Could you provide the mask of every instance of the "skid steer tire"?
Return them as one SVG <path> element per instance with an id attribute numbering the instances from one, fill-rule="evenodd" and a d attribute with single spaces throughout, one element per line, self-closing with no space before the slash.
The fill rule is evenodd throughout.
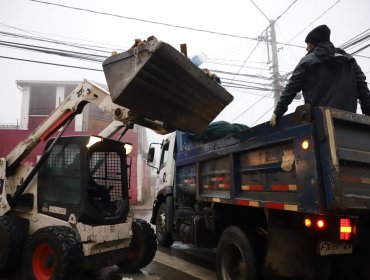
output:
<path id="1" fill-rule="evenodd" d="M 135 272 L 149 264 L 153 259 L 155 255 L 157 248 L 157 242 L 156 237 L 152 228 L 149 223 L 141 219 L 135 219 L 132 224 L 133 236 L 129 247 L 129 251 L 128 256 L 126 260 L 117 264 L 123 272 Z"/>
<path id="2" fill-rule="evenodd" d="M 167 231 L 168 216 L 167 207 L 165 202 L 164 202 L 160 204 L 156 217 L 156 237 L 158 241 L 158 244 L 164 247 L 170 247 L 173 243 L 174 241 L 170 232 Z"/>
<path id="3" fill-rule="evenodd" d="M 79 279 L 78 276 L 81 272 L 82 246 L 76 234 L 71 228 L 60 226 L 42 228 L 37 231 L 31 236 L 25 249 L 23 260 L 23 267 L 24 279 L 40 280 L 45 279 L 61 280 L 74 279 Z"/>
<path id="4" fill-rule="evenodd" d="M 29 222 L 28 220 L 19 217 L 11 216 L 1 216 L 0 219 L 0 275 L 13 272 L 19 266 L 27 237 Z"/>

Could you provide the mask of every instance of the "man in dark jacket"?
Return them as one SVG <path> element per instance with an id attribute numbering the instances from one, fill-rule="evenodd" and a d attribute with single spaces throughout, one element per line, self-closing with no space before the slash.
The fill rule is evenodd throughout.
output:
<path id="1" fill-rule="evenodd" d="M 357 106 L 357 100 L 359 100 L 361 108 L 363 114 L 370 115 L 370 92 L 367 85 L 365 76 L 361 69 L 354 58 L 343 50 L 335 47 L 330 41 L 330 29 L 325 25 L 320 25 L 307 34 L 305 41 L 308 44 L 306 49 L 308 53 L 304 56 L 294 70 L 289 82 L 282 93 L 279 101 L 270 120 L 270 124 L 274 127 L 279 119 L 287 111 L 288 107 L 298 92 L 302 91 L 305 103 L 310 103 L 312 107 L 321 106 L 325 106 L 352 112 L 356 112 Z"/>

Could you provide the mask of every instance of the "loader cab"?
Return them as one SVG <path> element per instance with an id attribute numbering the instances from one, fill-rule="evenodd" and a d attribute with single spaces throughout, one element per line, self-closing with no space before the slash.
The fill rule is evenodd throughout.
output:
<path id="1" fill-rule="evenodd" d="M 70 215 L 74 214 L 78 221 L 88 224 L 106 224 L 119 223 L 125 220 L 128 214 L 129 205 L 126 155 L 124 143 L 99 137 L 81 136 L 61 137 L 52 149 L 49 156 L 40 169 L 38 177 L 38 211 L 44 214 L 65 220 L 69 219 Z M 49 147 L 53 139 L 50 139 L 45 149 Z M 96 140 L 91 142 L 92 138 Z"/>

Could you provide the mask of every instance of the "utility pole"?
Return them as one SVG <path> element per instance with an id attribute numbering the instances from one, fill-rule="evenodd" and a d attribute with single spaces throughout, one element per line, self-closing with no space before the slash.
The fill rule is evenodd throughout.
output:
<path id="1" fill-rule="evenodd" d="M 281 88 L 279 80 L 280 77 L 278 60 L 277 49 L 276 37 L 275 26 L 275 22 L 274 20 L 270 20 L 271 38 L 271 45 L 272 63 L 273 81 L 272 86 L 273 84 L 274 102 L 274 107 L 276 107 L 277 103 L 278 103 L 281 92 Z"/>

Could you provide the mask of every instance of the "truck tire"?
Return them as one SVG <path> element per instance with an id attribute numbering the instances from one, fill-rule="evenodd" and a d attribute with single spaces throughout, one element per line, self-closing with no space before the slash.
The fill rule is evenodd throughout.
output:
<path id="1" fill-rule="evenodd" d="M 59 280 L 78 279 L 81 270 L 82 250 L 82 246 L 76 233 L 71 228 L 60 226 L 50 227 L 52 226 L 38 229 L 31 237 L 25 249 L 23 260 L 23 267 L 24 279 L 40 280 L 47 279 Z"/>
<path id="2" fill-rule="evenodd" d="M 218 280 L 257 280 L 257 272 L 255 255 L 247 236 L 238 226 L 230 226 L 224 230 L 221 236 L 217 247 L 216 256 L 216 274 Z"/>
<path id="3" fill-rule="evenodd" d="M 166 203 L 163 202 L 159 207 L 156 218 L 156 237 L 158 241 L 158 244 L 164 247 L 170 247 L 173 243 L 174 241 L 171 233 L 167 231 L 168 225 L 167 227 L 168 217 Z"/>
<path id="4" fill-rule="evenodd" d="M 133 236 L 129 247 L 129 251 L 127 259 L 117 264 L 123 272 L 135 272 L 149 264 L 153 259 L 155 255 L 157 248 L 157 243 L 153 228 L 151 227 L 149 223 L 141 219 L 135 219 L 132 223 Z"/>
<path id="5" fill-rule="evenodd" d="M 0 219 L 0 274 L 9 273 L 13 272 L 19 266 L 27 237 L 29 223 L 28 220 L 23 219 L 19 217 L 11 216 L 1 216 Z"/>

